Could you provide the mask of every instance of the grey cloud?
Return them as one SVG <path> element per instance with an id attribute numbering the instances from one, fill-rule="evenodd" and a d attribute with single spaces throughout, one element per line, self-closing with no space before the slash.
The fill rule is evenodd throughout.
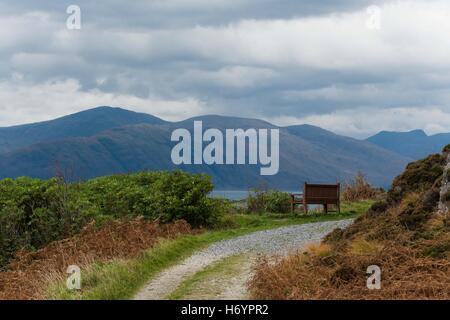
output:
<path id="1" fill-rule="evenodd" d="M 155 0 L 138 0 L 132 1 L 110 0 L 106 3 L 98 1 L 80 0 L 76 1 L 70 0 L 43 0 L 39 1 L 33 0 L 4 0 L 2 4 L 2 12 L 9 14 L 20 13 L 27 11 L 46 11 L 64 19 L 65 8 L 74 3 L 81 7 L 87 23 L 106 28 L 113 27 L 138 28 L 168 28 L 191 27 L 197 25 L 211 25 L 226 24 L 243 19 L 283 19 L 328 14 L 364 8 L 368 6 L 385 2 L 381 0 L 296 0 Z"/>
<path id="2" fill-rule="evenodd" d="M 379 35 L 365 31 L 359 16 L 339 16 L 359 9 L 362 13 L 368 5 L 398 2 L 366 0 L 337 1 L 221 0 L 121 1 L 97 2 L 93 1 L 2 1 L 0 15 L 0 87 L 9 90 L 15 86 L 35 87 L 36 96 L 42 97 L 42 90 L 51 90 L 53 82 L 63 82 L 57 88 L 70 90 L 70 97 L 83 96 L 80 102 L 114 101 L 117 96 L 123 102 L 137 103 L 140 111 L 152 112 L 157 109 L 149 105 L 148 110 L 143 110 L 146 101 L 166 100 L 178 107 L 186 100 L 194 111 L 184 110 L 180 115 L 195 115 L 195 112 L 225 114 L 272 119 L 286 117 L 304 119 L 331 114 L 340 110 L 365 109 L 375 113 L 383 109 L 434 106 L 448 113 L 450 99 L 448 70 L 450 65 L 444 58 L 449 51 L 439 36 L 434 42 L 427 39 L 429 34 L 413 25 L 411 31 L 399 25 L 392 26 L 394 33 L 380 31 Z M 82 7 L 83 30 L 69 32 L 65 29 L 66 7 L 75 2 Z M 0 108 L 0 118 L 6 118 L 8 110 L 15 109 L 12 101 L 10 105 Z M 10 80 L 18 75 L 24 79 L 24 83 Z M 19 112 L 10 122 L 15 124 L 20 116 Z M 403 47 L 398 44 L 399 39 L 406 39 Z M 72 100 L 67 111 L 74 111 Z M 426 47 L 431 43 L 435 43 L 436 49 Z M 41 107 L 42 101 L 36 101 L 36 108 Z M 67 78 L 76 81 L 66 85 Z M 345 112 L 344 117 L 351 117 L 351 112 Z M 25 102 L 32 103 L 31 95 Z M 17 90 L 22 94 L 28 90 Z M 394 8 L 394 14 L 401 12 Z M 377 128 L 383 129 L 381 122 Z"/>

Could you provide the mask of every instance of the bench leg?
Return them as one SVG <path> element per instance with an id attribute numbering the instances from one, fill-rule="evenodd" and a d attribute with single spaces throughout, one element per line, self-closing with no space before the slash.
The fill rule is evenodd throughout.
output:
<path id="1" fill-rule="evenodd" d="M 328 204 L 324 204 L 324 210 L 327 215 L 328 212 Z"/>
<path id="2" fill-rule="evenodd" d="M 308 214 L 308 205 L 306 204 L 304 204 L 304 210 L 305 214 Z"/>

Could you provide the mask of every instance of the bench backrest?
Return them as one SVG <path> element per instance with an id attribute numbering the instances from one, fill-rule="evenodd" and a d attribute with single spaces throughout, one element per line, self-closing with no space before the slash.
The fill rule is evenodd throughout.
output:
<path id="1" fill-rule="evenodd" d="M 311 184 L 305 183 L 303 193 L 304 198 L 307 203 L 319 204 L 326 203 L 338 203 L 340 196 L 340 184 Z"/>

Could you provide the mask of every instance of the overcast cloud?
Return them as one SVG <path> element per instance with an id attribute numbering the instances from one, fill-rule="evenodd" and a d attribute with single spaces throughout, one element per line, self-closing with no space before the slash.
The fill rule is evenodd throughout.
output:
<path id="1" fill-rule="evenodd" d="M 450 2 L 445 0 L 378 1 L 254 0 L 199 0 L 101 1 L 3 0 L 0 4 L 0 126 L 4 126 L 44 120 L 100 105 L 110 105 L 150 113 L 168 120 L 179 120 L 202 114 L 218 114 L 262 118 L 280 125 L 308 123 L 318 125 L 335 132 L 362 138 L 382 130 L 410 130 L 420 128 L 429 133 L 450 132 Z M 66 29 L 66 9 L 71 3 L 81 7 L 82 30 Z M 380 9 L 379 29 L 370 27 L 372 16 L 366 9 L 374 5 Z"/>

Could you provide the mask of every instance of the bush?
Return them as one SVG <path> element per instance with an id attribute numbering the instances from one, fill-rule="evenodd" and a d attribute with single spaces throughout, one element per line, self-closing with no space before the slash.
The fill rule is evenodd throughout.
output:
<path id="1" fill-rule="evenodd" d="M 442 178 L 446 161 L 445 157 L 439 154 L 429 155 L 426 159 L 413 162 L 408 165 L 405 171 L 394 179 L 391 189 L 388 192 L 387 200 L 390 205 L 398 204 L 403 197 L 408 193 L 413 192 L 422 192 L 434 187 L 438 186 L 440 187 L 442 182 Z"/>
<path id="2" fill-rule="evenodd" d="M 276 190 L 268 190 L 254 189 L 249 195 L 247 199 L 247 209 L 249 213 L 262 213 L 266 212 L 273 213 L 286 213 L 290 212 L 290 194 Z"/>
<path id="3" fill-rule="evenodd" d="M 6 179 L 0 182 L 0 266 L 19 248 L 32 249 L 39 247 L 63 236 L 70 235 L 79 231 L 90 218 L 90 211 L 86 209 L 82 199 L 77 197 L 77 191 L 60 182 L 58 179 L 42 180 L 23 177 L 16 180 Z"/>
<path id="4" fill-rule="evenodd" d="M 220 200 L 212 199 L 207 196 L 213 189 L 213 185 L 207 175 L 194 175 L 178 171 L 173 172 L 151 172 L 103 177 L 79 183 L 69 184 L 58 178 L 43 180 L 24 177 L 15 180 L 7 179 L 0 181 L 0 268 L 5 265 L 17 250 L 22 249 L 32 250 L 44 246 L 50 242 L 76 234 L 91 220 L 102 221 L 116 218 L 141 216 L 164 223 L 182 219 L 195 227 L 209 226 L 217 223 L 226 207 Z"/>
<path id="5" fill-rule="evenodd" d="M 164 223 L 179 219 L 183 219 L 195 227 L 214 224 L 217 219 L 217 214 L 220 210 L 220 201 L 206 197 L 214 189 L 210 177 L 202 174 L 194 175 L 179 171 L 174 172 L 147 172 L 129 175 L 119 175 L 98 178 L 88 181 L 81 186 L 82 192 L 95 207 L 100 215 L 112 215 L 116 217 L 142 215 L 149 218 L 158 219 Z"/>
<path id="6" fill-rule="evenodd" d="M 358 201 L 363 200 L 374 199 L 378 197 L 379 195 L 383 193 L 382 189 L 372 187 L 365 179 L 364 175 L 359 171 L 351 182 L 344 185 L 344 189 L 342 193 L 342 199 L 345 201 Z"/>

